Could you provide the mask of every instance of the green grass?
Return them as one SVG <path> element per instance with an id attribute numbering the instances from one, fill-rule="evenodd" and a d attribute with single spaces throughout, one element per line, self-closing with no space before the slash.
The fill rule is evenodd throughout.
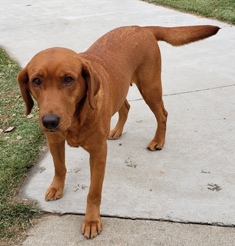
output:
<path id="1" fill-rule="evenodd" d="M 235 24 L 235 0 L 191 0 L 193 1 L 187 0 L 145 0 L 150 3 L 154 3 L 159 5 L 166 6 L 177 9 L 184 12 L 198 14 L 196 15 L 201 15 L 207 17 L 212 18 L 223 21 L 233 24 Z"/>
<path id="2" fill-rule="evenodd" d="M 29 169 L 36 161 L 45 142 L 44 137 L 39 128 L 39 125 L 37 117 L 37 110 L 32 111 L 32 118 L 27 118 L 25 114 L 25 106 L 20 94 L 16 78 L 20 68 L 18 64 L 9 58 L 5 51 L 0 48 L 0 127 L 1 131 L 0 136 L 0 241 L 17 236 L 29 226 L 31 218 L 38 212 L 32 205 L 25 201 L 22 201 L 17 195 L 18 190 Z M 6 133 L 5 130 L 10 126 L 14 127 L 13 131 Z"/>

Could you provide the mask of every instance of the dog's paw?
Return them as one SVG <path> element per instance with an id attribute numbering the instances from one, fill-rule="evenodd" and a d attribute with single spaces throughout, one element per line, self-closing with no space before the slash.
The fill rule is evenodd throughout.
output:
<path id="1" fill-rule="evenodd" d="M 121 130 L 114 128 L 115 129 L 111 130 L 108 136 L 109 141 L 110 140 L 114 140 L 119 139 L 122 134 L 122 130 Z"/>
<path id="2" fill-rule="evenodd" d="M 57 188 L 50 186 L 47 190 L 45 196 L 45 200 L 47 201 L 51 201 L 56 200 L 61 198 L 62 196 L 63 189 L 61 188 Z"/>
<path id="3" fill-rule="evenodd" d="M 102 223 L 100 217 L 99 219 L 93 220 L 86 220 L 85 218 L 82 226 L 82 232 L 84 236 L 88 239 L 91 239 L 97 236 L 101 233 L 102 227 Z"/>
<path id="4" fill-rule="evenodd" d="M 164 142 L 165 141 L 159 141 L 154 140 L 150 141 L 151 142 L 147 145 L 147 149 L 152 151 L 161 150 L 163 148 Z"/>

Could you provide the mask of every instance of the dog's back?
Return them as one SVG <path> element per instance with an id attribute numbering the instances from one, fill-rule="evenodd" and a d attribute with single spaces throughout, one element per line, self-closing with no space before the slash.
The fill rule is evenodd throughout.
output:
<path id="1" fill-rule="evenodd" d="M 179 46 L 204 39 L 216 34 L 220 28 L 216 26 L 206 25 L 200 26 L 193 26 L 171 27 L 149 26 L 144 27 L 134 26 L 126 26 L 117 28 L 107 33 L 97 40 L 85 53 L 89 56 L 89 54 L 97 55 L 99 57 L 108 65 L 107 70 L 115 65 L 116 69 L 121 68 L 118 70 L 125 72 L 126 69 L 132 69 L 139 66 L 139 63 L 142 63 L 145 57 L 154 53 L 159 53 L 159 49 L 156 41 L 164 41 L 174 46 Z M 113 59 L 114 56 L 117 59 Z M 125 57 L 125 60 L 122 58 Z"/>
<path id="2" fill-rule="evenodd" d="M 216 26 L 208 25 L 202 25 L 200 26 L 192 26 L 172 27 L 150 26 L 141 27 L 137 26 L 126 26 L 117 28 L 107 33 L 97 40 L 87 51 L 103 56 L 104 52 L 106 56 L 110 53 L 114 53 L 118 56 L 118 52 L 130 52 L 137 48 L 142 48 L 138 46 L 144 45 L 149 46 L 148 42 L 154 35 L 157 41 L 164 41 L 174 46 L 179 46 L 204 39 L 216 34 L 220 28 Z"/>

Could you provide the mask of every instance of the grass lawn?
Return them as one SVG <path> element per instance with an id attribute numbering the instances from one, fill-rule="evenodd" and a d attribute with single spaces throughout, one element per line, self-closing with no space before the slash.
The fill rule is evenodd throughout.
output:
<path id="1" fill-rule="evenodd" d="M 16 76 L 20 69 L 19 65 L 15 62 L 11 60 L 3 49 L 0 49 L 0 245 L 6 243 L 9 238 L 15 239 L 18 236 L 30 225 L 30 219 L 39 212 L 30 204 L 24 201 L 20 200 L 17 194 L 18 189 L 28 171 L 38 157 L 41 150 L 45 143 L 44 137 L 39 128 L 36 109 L 29 118 L 26 117 L 25 112 L 25 106 L 18 89 Z M 4 132 L 10 127 L 15 128 L 8 132 Z"/>
<path id="2" fill-rule="evenodd" d="M 233 24 L 235 24 L 235 0 L 191 0 L 193 1 L 185 0 L 146 0 L 147 2 L 152 3 L 159 5 L 166 6 L 177 9 L 181 11 L 189 13 L 193 13 L 207 17 L 213 18 Z"/>

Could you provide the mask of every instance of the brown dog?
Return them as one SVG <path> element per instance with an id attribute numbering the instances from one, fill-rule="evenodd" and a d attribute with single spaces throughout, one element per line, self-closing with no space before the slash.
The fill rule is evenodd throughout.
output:
<path id="1" fill-rule="evenodd" d="M 55 172 L 54 178 L 46 193 L 45 199 L 49 201 L 61 198 L 64 187 L 66 173 L 65 160 L 65 140 L 71 146 L 76 147 L 80 146 L 90 153 L 90 160 L 91 181 L 88 195 L 86 212 L 82 230 L 85 237 L 92 238 L 96 236 L 101 232 L 102 226 L 100 216 L 100 209 L 102 186 L 105 170 L 107 150 L 107 138 L 116 139 L 121 136 L 128 113 L 130 107 L 126 99 L 129 87 L 132 82 L 136 84 L 145 101 L 155 115 L 158 125 L 155 135 L 146 148 L 153 150 L 161 150 L 164 144 L 166 128 L 167 112 L 164 107 L 162 97 L 161 74 L 161 59 L 157 40 L 165 41 L 175 46 L 187 44 L 216 34 L 219 28 L 215 26 L 201 26 L 166 28 L 162 27 L 144 27 L 132 26 L 118 28 L 109 32 L 95 42 L 86 52 L 78 54 L 68 49 L 62 48 L 52 48 L 42 51 L 33 57 L 26 67 L 18 75 L 18 80 L 22 95 L 27 107 L 27 114 L 29 114 L 33 106 L 31 95 L 36 99 L 39 109 L 39 117 L 41 130 L 45 133 L 54 162 Z M 119 115 L 118 122 L 114 129 L 110 131 L 110 121 L 113 114 L 118 111 Z"/>

